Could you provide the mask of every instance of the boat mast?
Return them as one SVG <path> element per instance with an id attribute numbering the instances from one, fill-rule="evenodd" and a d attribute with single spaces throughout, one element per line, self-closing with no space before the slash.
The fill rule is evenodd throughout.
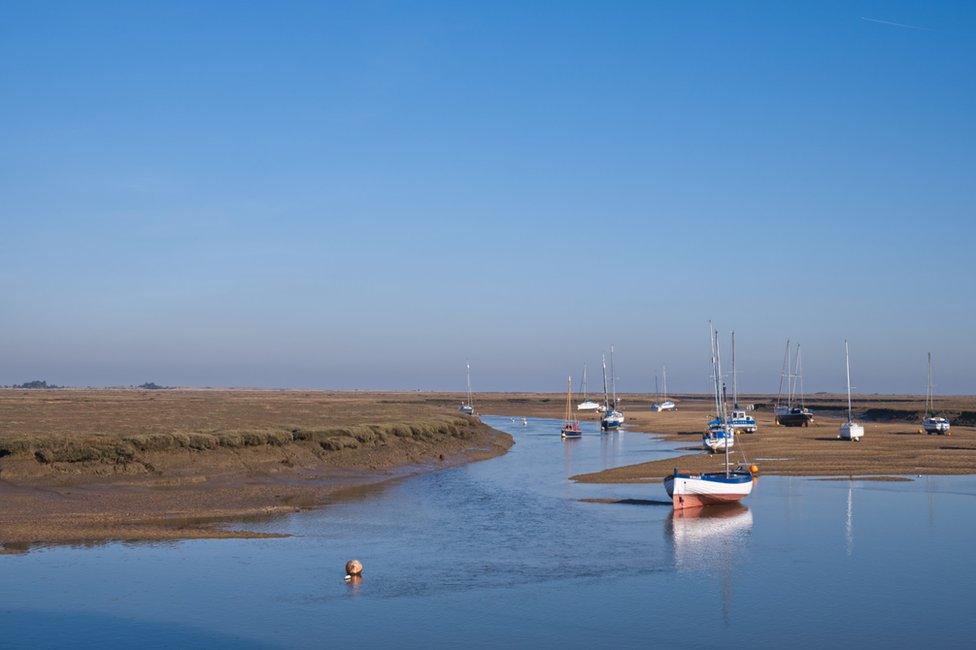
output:
<path id="1" fill-rule="evenodd" d="M 656 396 L 657 396 L 657 399 L 663 401 L 661 397 L 661 393 L 659 389 L 658 380 L 658 376 L 656 372 L 654 377 L 655 383 L 655 387 L 654 391 Z"/>
<path id="2" fill-rule="evenodd" d="M 804 407 L 804 396 L 802 375 L 801 354 L 800 347 L 798 343 L 795 364 L 796 383 L 799 395 L 799 405 L 802 410 Z"/>
<path id="3" fill-rule="evenodd" d="M 605 411 L 608 416 L 609 414 L 609 398 L 607 380 L 606 357 L 605 355 L 602 355 L 603 383 L 605 402 Z"/>
<path id="4" fill-rule="evenodd" d="M 711 320 L 709 322 L 709 335 L 711 351 L 711 361 L 713 368 L 714 395 L 716 412 L 716 416 L 721 420 L 720 392 L 718 372 L 716 362 L 716 340 L 717 336 L 713 328 Z"/>
<path id="5" fill-rule="evenodd" d="M 663 401 L 667 401 L 667 382 L 666 365 L 662 366 L 663 384 Z"/>
<path id="6" fill-rule="evenodd" d="M 845 356 L 847 380 L 848 413 L 848 422 L 851 423 L 853 422 L 852 410 L 851 391 L 850 369 L 849 356 L 849 349 L 848 342 L 845 338 Z"/>
<path id="7" fill-rule="evenodd" d="M 783 383 L 789 371 L 789 350 L 790 342 L 788 338 L 786 344 L 786 349 L 784 355 L 783 366 L 782 366 L 776 406 L 778 407 L 781 400 L 782 394 Z"/>
<path id="8" fill-rule="evenodd" d="M 788 401 L 787 408 L 792 409 L 795 379 L 795 374 L 790 355 L 790 351 L 788 347 L 787 354 L 787 359 L 788 373 L 787 377 L 788 389 Z M 799 350 L 799 345 L 797 347 Z"/>
<path id="9" fill-rule="evenodd" d="M 570 424 L 572 415 L 571 408 L 572 380 L 571 375 L 568 377 L 567 398 L 565 410 L 565 416 L 564 420 L 566 424 Z"/>
<path id="10" fill-rule="evenodd" d="M 739 406 L 738 403 L 736 375 L 735 352 L 735 335 L 734 330 L 731 333 L 731 358 L 732 368 L 733 400 L 733 408 L 738 410 Z"/>
<path id="11" fill-rule="evenodd" d="M 617 407 L 617 398 L 615 382 L 614 352 L 614 347 L 615 346 L 611 345 L 610 350 L 610 369 L 611 375 L 610 379 L 612 391 L 612 395 L 613 407 L 615 410 Z"/>
<path id="12" fill-rule="evenodd" d="M 716 399 L 719 405 L 719 417 L 725 436 L 725 469 L 726 477 L 730 477 L 730 455 L 729 448 L 730 436 L 735 435 L 728 425 L 724 400 L 720 400 L 721 365 L 720 348 L 717 331 L 715 331 L 713 348 L 715 351 L 715 381 Z"/>
<path id="13" fill-rule="evenodd" d="M 472 395 L 470 377 L 470 365 L 469 361 L 466 361 L 466 373 L 467 395 L 467 400 L 468 406 L 473 407 Z"/>
<path id="14" fill-rule="evenodd" d="M 587 401 L 588 397 L 587 392 L 587 365 L 585 361 L 584 366 L 582 377 L 581 392 L 581 401 Z"/>
<path id="15" fill-rule="evenodd" d="M 931 354 L 929 351 L 928 356 L 928 375 L 927 384 L 926 409 L 925 417 L 929 418 L 932 410 L 932 375 Z"/>

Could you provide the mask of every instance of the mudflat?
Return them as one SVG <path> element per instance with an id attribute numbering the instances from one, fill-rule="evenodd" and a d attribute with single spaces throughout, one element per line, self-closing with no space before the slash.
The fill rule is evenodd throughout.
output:
<path id="1" fill-rule="evenodd" d="M 816 416 L 810 427 L 790 428 L 775 425 L 772 412 L 775 395 L 744 395 L 740 401 L 757 407 L 751 413 L 757 420 L 758 432 L 739 435 L 733 457 L 735 461 L 758 465 L 762 474 L 853 477 L 877 477 L 925 474 L 976 474 L 976 397 L 937 397 L 934 407 L 952 420 L 951 436 L 936 436 L 920 433 L 924 409 L 924 396 L 859 396 L 854 403 L 855 418 L 866 426 L 863 441 L 855 443 L 838 439 L 838 427 L 846 418 L 846 396 L 819 394 L 805 400 Z M 675 395 L 678 411 L 657 413 L 650 411 L 653 395 L 621 394 L 622 409 L 626 416 L 625 431 L 656 433 L 687 449 L 688 453 L 677 458 L 649 462 L 572 477 L 580 482 L 657 482 L 676 468 L 696 472 L 722 469 L 725 457 L 703 452 L 700 438 L 715 410 L 712 398 L 702 395 Z M 475 401 L 480 412 L 503 415 L 563 418 L 565 394 L 493 394 L 479 395 Z M 592 414 L 581 419 L 599 420 Z"/>
<path id="2" fill-rule="evenodd" d="M 512 438 L 450 408 L 429 403 L 411 394 L 378 394 L 302 391 L 194 390 L 0 390 L 0 544 L 5 552 L 16 552 L 37 544 L 164 539 L 261 536 L 239 524 L 249 518 L 287 514 L 354 494 L 359 487 L 414 473 L 495 456 L 509 449 Z"/>

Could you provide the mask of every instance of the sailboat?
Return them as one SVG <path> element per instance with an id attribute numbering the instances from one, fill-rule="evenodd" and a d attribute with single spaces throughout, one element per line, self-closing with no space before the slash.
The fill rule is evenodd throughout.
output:
<path id="1" fill-rule="evenodd" d="M 780 387 L 776 405 L 774 409 L 774 415 L 776 423 L 788 427 L 806 427 L 813 419 L 813 413 L 803 405 L 803 393 L 801 355 L 799 343 L 796 347 L 796 354 L 791 367 L 790 346 L 791 341 L 787 340 L 783 374 L 781 374 Z M 787 399 L 786 404 L 781 404 L 783 382 L 785 378 L 787 385 Z"/>
<path id="2" fill-rule="evenodd" d="M 932 394 L 932 374 L 931 353 L 928 353 L 928 379 L 925 417 L 923 420 L 923 428 L 927 434 L 944 435 L 949 433 L 950 427 L 950 423 L 946 418 L 934 415 L 934 404 Z"/>
<path id="3" fill-rule="evenodd" d="M 850 367 L 849 356 L 849 348 L 847 340 L 845 340 L 845 357 L 847 381 L 848 415 L 848 420 L 839 427 L 839 438 L 854 441 L 860 441 L 864 434 L 864 426 L 853 421 L 853 416 L 851 394 Z"/>
<path id="4" fill-rule="evenodd" d="M 660 401 L 656 402 L 651 405 L 651 410 L 654 412 L 659 412 L 676 410 L 676 404 L 667 398 L 667 379 L 666 366 L 662 366 L 662 375 L 663 393 L 659 396 L 661 397 Z"/>
<path id="5" fill-rule="evenodd" d="M 699 474 L 682 473 L 675 469 L 672 474 L 664 478 L 664 486 L 675 510 L 708 505 L 737 502 L 750 494 L 753 486 L 753 475 L 751 470 L 731 467 L 730 444 L 726 444 L 724 448 L 725 458 L 724 472 L 703 473 Z M 720 391 L 721 373 L 720 351 L 717 344 L 717 334 L 713 334 L 709 323 L 714 375 L 715 400 L 726 440 L 734 440 L 734 431 L 729 424 Z"/>
<path id="6" fill-rule="evenodd" d="M 606 359 L 605 354 L 602 359 L 604 387 L 604 410 L 601 420 L 601 429 L 604 431 L 617 430 L 624 422 L 624 415 L 616 409 L 618 403 L 616 395 L 615 386 L 613 356 L 613 346 L 611 345 L 610 353 L 611 359 L 611 382 L 613 394 L 612 402 L 608 391 L 607 376 Z"/>
<path id="7" fill-rule="evenodd" d="M 461 412 L 470 415 L 474 415 L 474 409 L 471 386 L 470 375 L 470 363 L 466 361 L 466 374 L 467 396 L 467 401 L 462 403 L 458 410 Z"/>
<path id="8" fill-rule="evenodd" d="M 587 364 L 584 363 L 580 395 L 581 401 L 577 406 L 577 410 L 586 412 L 593 411 L 600 411 L 600 404 L 588 398 L 587 385 Z"/>
<path id="9" fill-rule="evenodd" d="M 755 418 L 740 407 L 738 400 L 737 387 L 737 377 L 735 359 L 736 359 L 735 348 L 735 332 L 731 332 L 732 349 L 732 389 L 733 395 L 732 399 L 733 407 L 730 414 L 730 423 L 734 430 L 749 433 L 753 433 L 757 431 L 757 424 Z M 717 417 L 710 422 L 710 426 L 719 424 Z"/>
<path id="10" fill-rule="evenodd" d="M 561 429 L 561 437 L 565 439 L 572 438 L 580 438 L 582 434 L 579 420 L 572 418 L 572 381 L 571 376 L 568 379 L 567 395 L 564 416 L 564 423 Z"/>
<path id="11" fill-rule="evenodd" d="M 706 432 L 702 438 L 702 446 L 711 453 L 727 450 L 735 444 L 734 429 L 726 416 L 724 392 L 722 384 L 720 365 L 720 352 L 717 332 L 711 329 L 711 322 L 709 322 L 712 359 L 715 387 L 715 399 L 716 417 L 709 422 Z"/>

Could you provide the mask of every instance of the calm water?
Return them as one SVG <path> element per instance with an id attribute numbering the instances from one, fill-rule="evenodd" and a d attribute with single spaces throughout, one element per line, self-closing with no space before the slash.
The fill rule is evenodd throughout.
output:
<path id="1" fill-rule="evenodd" d="M 673 519 L 661 485 L 574 485 L 568 475 L 672 455 L 673 446 L 644 434 L 624 432 L 602 436 L 591 426 L 581 440 L 561 442 L 556 421 L 531 418 L 527 427 L 503 417 L 484 420 L 515 435 L 517 443 L 510 453 L 497 459 L 392 483 L 369 491 L 364 498 L 262 525 L 294 535 L 287 539 L 211 541 L 41 549 L 22 556 L 0 556 L 0 646 L 87 645 L 138 645 L 143 647 L 296 646 L 641 646 L 664 642 L 693 647 L 743 641 L 753 647 L 858 644 L 864 646 L 969 646 L 976 635 L 976 561 L 976 477 L 934 477 L 895 483 L 832 481 L 763 477 L 744 508 L 718 511 L 720 516 Z M 366 568 L 363 584 L 352 588 L 342 581 L 342 566 L 349 557 L 361 558 Z M 583 498 L 630 499 L 626 504 L 587 503 Z"/>

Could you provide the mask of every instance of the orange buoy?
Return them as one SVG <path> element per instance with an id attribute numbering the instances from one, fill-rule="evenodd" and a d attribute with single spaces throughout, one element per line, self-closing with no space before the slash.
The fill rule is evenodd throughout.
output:
<path id="1" fill-rule="evenodd" d="M 361 562 L 357 560 L 353 559 L 348 561 L 345 566 L 345 570 L 347 575 L 347 579 L 353 577 L 361 575 L 363 570 L 363 566 Z"/>
<path id="2" fill-rule="evenodd" d="M 759 466 L 754 464 L 750 466 L 750 472 L 754 474 L 758 474 L 759 472 Z"/>

